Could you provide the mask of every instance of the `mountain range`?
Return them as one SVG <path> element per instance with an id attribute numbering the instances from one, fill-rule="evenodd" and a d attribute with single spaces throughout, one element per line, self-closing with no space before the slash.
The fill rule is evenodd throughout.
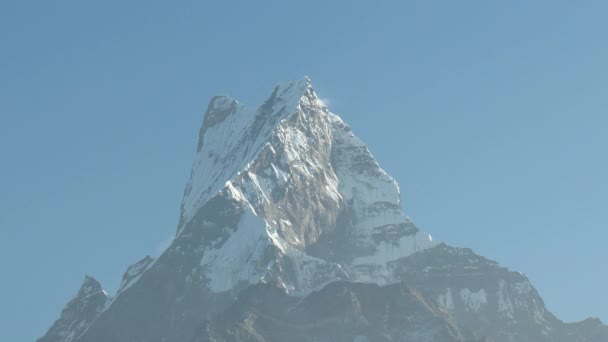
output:
<path id="1" fill-rule="evenodd" d="M 211 98 L 201 126 L 191 175 L 184 192 L 179 223 L 173 241 L 157 259 L 147 256 L 127 268 L 117 293 L 109 295 L 95 278 L 87 276 L 76 296 L 65 305 L 59 318 L 38 342 L 106 342 L 160 341 L 175 342 L 224 341 L 388 341 L 603 342 L 608 341 L 608 327 L 595 318 L 575 323 L 564 323 L 547 310 L 538 292 L 524 274 L 512 271 L 467 249 L 432 240 L 430 235 L 420 230 L 402 210 L 400 189 L 396 181 L 380 167 L 368 149 L 341 118 L 331 112 L 314 91 L 309 78 L 277 85 L 259 108 L 247 108 L 232 98 L 221 96 Z"/>

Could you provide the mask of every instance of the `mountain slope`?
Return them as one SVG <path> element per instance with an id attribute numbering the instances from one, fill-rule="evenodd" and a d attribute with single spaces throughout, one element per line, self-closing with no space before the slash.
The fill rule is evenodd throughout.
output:
<path id="1" fill-rule="evenodd" d="M 283 334 L 295 335 L 296 329 L 304 340 L 310 335 L 305 328 L 317 324 L 313 315 L 332 320 L 341 319 L 338 332 L 327 327 L 318 338 L 396 340 L 417 334 L 418 339 L 454 341 L 489 338 L 495 341 L 554 341 L 559 336 L 572 336 L 572 342 L 584 335 L 578 327 L 565 325 L 546 310 L 539 296 L 523 275 L 506 270 L 468 250 L 455 248 L 433 242 L 429 235 L 420 231 L 403 212 L 398 184 L 381 169 L 367 148 L 338 116 L 334 115 L 317 96 L 307 78 L 275 87 L 270 96 L 258 109 L 252 110 L 227 97 L 214 97 L 210 102 L 200 130 L 195 159 L 181 206 L 181 215 L 174 241 L 157 259 L 147 257 L 128 268 L 117 294 L 112 299 L 106 296 L 91 304 L 67 305 L 79 308 L 66 311 L 41 341 L 181 341 L 222 339 L 273 341 Z M 337 303 L 336 312 L 328 316 L 321 304 L 341 297 L 354 299 Z M 350 320 L 353 312 L 373 324 L 362 330 Z M 296 302 L 309 304 L 300 316 L 285 312 Z M 386 303 L 390 309 L 379 328 L 380 310 L 374 303 Z M 605 337 L 603 327 L 599 323 L 588 341 Z M 284 317 L 286 326 L 273 325 L 274 320 L 267 317 Z M 246 294 L 268 298 L 260 304 Z M 252 322 L 242 319 L 252 315 L 259 317 Z M 261 304 L 267 316 L 258 316 Z"/>
<path id="2" fill-rule="evenodd" d="M 223 313 L 204 323 L 193 341 L 197 342 L 218 341 L 353 341 L 393 341 L 404 340 L 436 342 L 461 342 L 466 340 L 456 326 L 446 319 L 435 305 L 427 303 L 421 295 L 404 284 L 393 284 L 382 287 L 374 284 L 337 281 L 300 300 L 289 296 L 279 289 L 263 284 L 253 286 L 242 292 L 237 301 Z"/>

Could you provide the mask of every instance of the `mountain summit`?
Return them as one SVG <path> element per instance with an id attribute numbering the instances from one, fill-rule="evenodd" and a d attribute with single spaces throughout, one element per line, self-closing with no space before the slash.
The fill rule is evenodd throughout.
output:
<path id="1" fill-rule="evenodd" d="M 396 281 L 387 263 L 434 245 L 428 235 L 420 232 L 401 211 L 399 189 L 395 181 L 380 168 L 366 147 L 339 117 L 331 113 L 314 92 L 308 78 L 275 87 L 270 97 L 256 110 L 249 110 L 234 100 L 224 97 L 216 97 L 211 100 L 200 131 L 197 153 L 183 201 L 178 236 L 200 229 L 203 224 L 207 232 L 224 233 L 214 239 L 205 241 L 201 264 L 210 289 L 216 292 L 228 291 L 243 283 L 274 282 L 289 292 L 304 293 L 336 279 L 385 283 Z M 215 203 L 222 203 L 222 212 L 212 209 Z"/>
<path id="2" fill-rule="evenodd" d="M 276 86 L 261 106 L 251 110 L 230 97 L 219 96 L 212 98 L 204 115 L 191 174 L 184 193 L 176 236 L 168 248 L 156 259 L 147 257 L 127 268 L 118 292 L 109 298 L 94 279 L 87 277 L 83 288 L 40 342 L 107 341 L 513 341 L 608 341 L 608 328 L 597 321 L 565 324 L 548 312 L 537 292 L 523 274 L 509 271 L 469 250 L 436 243 L 403 213 L 398 183 L 380 168 L 365 144 L 317 97 L 308 78 Z"/>

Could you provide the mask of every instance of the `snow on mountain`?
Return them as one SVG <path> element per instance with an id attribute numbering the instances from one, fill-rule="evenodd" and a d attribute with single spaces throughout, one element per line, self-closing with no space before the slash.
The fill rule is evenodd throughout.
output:
<path id="1" fill-rule="evenodd" d="M 308 78 L 276 86 L 267 100 L 256 109 L 247 108 L 233 99 L 221 96 L 212 98 L 203 119 L 191 174 L 185 189 L 176 236 L 161 255 L 154 259 L 147 257 L 129 267 L 115 296 L 110 299 L 93 278 L 87 278 L 78 295 L 63 310 L 60 318 L 39 342 L 153 341 L 184 341 L 215 340 L 214 333 L 231 341 L 251 340 L 264 341 L 263 336 L 277 336 L 273 327 L 289 335 L 295 332 L 304 340 L 317 328 L 339 319 L 344 339 L 377 340 L 383 336 L 416 336 L 420 341 L 433 340 L 438 336 L 447 341 L 479 341 L 486 335 L 498 341 L 554 341 L 557 336 L 588 336 L 579 332 L 580 325 L 565 325 L 546 310 L 537 292 L 523 275 L 507 270 L 469 250 L 450 247 L 433 241 L 430 235 L 420 231 L 401 209 L 400 190 L 395 180 L 380 168 L 367 147 L 316 95 Z M 244 298 L 240 295 L 257 291 L 266 295 L 280 291 L 279 302 L 259 302 L 256 296 Z M 308 303 L 304 311 L 315 317 L 324 317 L 324 322 L 312 322 L 310 316 L 302 317 L 305 327 L 298 326 L 298 303 Z M 594 337 L 582 340 L 595 342 L 608 335 L 602 324 L 592 324 Z M 324 301 L 340 298 L 336 311 L 325 312 Z M 395 300 L 407 300 L 415 306 L 391 305 Z M 225 326 L 222 316 L 239 326 Z M 240 337 L 231 336 L 236 330 L 246 334 Z M 404 330 L 403 319 L 411 323 Z M 238 307 L 239 301 L 251 306 Z M 372 327 L 369 320 L 380 324 Z"/>

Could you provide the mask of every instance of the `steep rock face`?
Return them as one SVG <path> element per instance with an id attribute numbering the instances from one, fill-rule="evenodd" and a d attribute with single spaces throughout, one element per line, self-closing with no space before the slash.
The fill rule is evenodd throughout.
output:
<path id="1" fill-rule="evenodd" d="M 221 96 L 211 99 L 201 127 L 191 176 L 185 189 L 176 236 L 168 248 L 156 259 L 147 257 L 128 268 L 113 299 L 96 290 L 95 301 L 81 299 L 69 304 L 42 341 L 178 341 L 231 340 L 275 341 L 285 335 L 303 339 L 313 335 L 320 340 L 391 341 L 463 341 L 468 340 L 511 341 L 605 341 L 605 327 L 599 323 L 564 324 L 546 310 L 539 295 L 523 275 L 509 271 L 467 249 L 455 248 L 433 242 L 429 235 L 420 231 L 402 211 L 398 184 L 380 168 L 369 151 L 340 118 L 331 113 L 315 93 L 308 79 L 276 86 L 269 97 L 257 110 L 250 110 L 231 98 Z M 321 324 L 315 316 L 337 323 L 336 330 Z M 309 327 L 323 327 L 317 336 Z M 334 311 L 326 312 L 330 302 Z M 291 312 L 296 306 L 301 313 Z"/>

